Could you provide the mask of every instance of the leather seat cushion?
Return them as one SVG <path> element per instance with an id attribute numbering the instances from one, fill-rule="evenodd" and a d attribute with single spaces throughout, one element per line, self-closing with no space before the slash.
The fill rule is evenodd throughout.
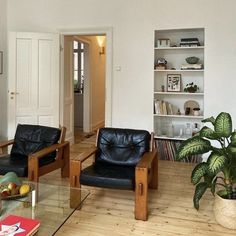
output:
<path id="1" fill-rule="evenodd" d="M 135 166 L 139 162 L 141 158 L 144 153 L 149 151 L 150 142 L 151 136 L 149 132 L 144 130 L 125 129 L 117 128 L 103 128 L 99 130 L 98 140 L 97 141 L 98 151 L 96 155 L 96 161 L 103 162 L 120 165 L 131 166 Z"/>
<path id="2" fill-rule="evenodd" d="M 7 155 L 5 156 L 1 156 L 0 159 L 0 175 L 4 175 L 8 172 L 14 171 L 17 175 L 18 176 L 23 177 L 27 177 L 28 175 L 28 158 L 27 156 L 17 155 Z M 54 162 L 54 157 L 44 157 L 46 158 L 41 158 L 39 162 L 39 166 L 47 165 L 48 164 Z"/>
<path id="3" fill-rule="evenodd" d="M 99 187 L 121 189 L 128 189 L 133 190 L 135 186 L 135 169 L 134 167 L 126 166 L 122 166 L 107 164 L 101 163 L 97 163 L 88 167 L 81 171 L 80 179 L 80 183 L 86 185 Z"/>
<path id="4" fill-rule="evenodd" d="M 12 145 L 11 155 L 16 155 L 27 156 L 32 153 L 34 153 L 46 147 L 48 147 L 58 142 L 60 137 L 61 130 L 56 128 L 37 125 L 23 125 L 19 124 L 17 127 L 13 147 Z M 49 157 L 55 157 L 56 153 L 55 152 L 51 154 L 50 153 Z"/>

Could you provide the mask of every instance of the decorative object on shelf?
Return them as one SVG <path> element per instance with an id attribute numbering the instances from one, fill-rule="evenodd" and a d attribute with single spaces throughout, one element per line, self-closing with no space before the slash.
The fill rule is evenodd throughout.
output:
<path id="1" fill-rule="evenodd" d="M 193 197 L 194 207 L 199 210 L 199 202 L 205 192 L 209 188 L 215 197 L 214 210 L 216 221 L 223 226 L 232 229 L 236 229 L 236 157 L 236 132 L 233 128 L 232 119 L 229 113 L 221 112 L 216 118 L 212 117 L 203 120 L 202 123 L 210 123 L 212 128 L 205 126 L 199 131 L 199 134 L 183 142 L 178 149 L 176 156 L 177 160 L 182 160 L 190 156 L 198 154 L 202 154 L 210 152 L 207 161 L 198 164 L 192 171 L 191 180 L 194 185 L 196 185 L 195 192 Z M 216 191 L 216 186 L 220 186 L 221 190 Z"/>
<path id="2" fill-rule="evenodd" d="M 170 92 L 180 92 L 181 90 L 181 74 L 167 74 L 167 91 Z"/>
<path id="3" fill-rule="evenodd" d="M 167 61 L 163 58 L 157 58 L 155 62 L 155 69 L 162 70 L 168 69 L 167 68 Z"/>
<path id="4" fill-rule="evenodd" d="M 178 109 L 177 114 L 177 115 L 181 115 L 180 109 Z"/>
<path id="5" fill-rule="evenodd" d="M 192 82 L 185 85 L 187 86 L 184 88 L 184 92 L 194 93 L 198 91 L 199 89 L 199 87 L 195 84 Z"/>
<path id="6" fill-rule="evenodd" d="M 190 123 L 186 123 L 185 133 L 185 137 L 191 137 L 192 135 L 192 131 L 191 124 Z"/>
<path id="7" fill-rule="evenodd" d="M 200 46 L 200 42 L 199 42 L 198 38 L 181 38 L 180 47 L 195 47 Z"/>
<path id="8" fill-rule="evenodd" d="M 194 109 L 193 107 L 193 115 L 195 116 L 199 116 L 200 114 L 200 108 L 199 107 L 195 107 Z"/>
<path id="9" fill-rule="evenodd" d="M 165 86 L 163 85 L 161 85 L 161 91 L 164 92 L 165 92 Z"/>
<path id="10" fill-rule="evenodd" d="M 188 57 L 185 59 L 187 63 L 192 64 L 197 64 L 199 60 L 199 58 L 194 56 L 190 56 L 192 57 Z"/>
<path id="11" fill-rule="evenodd" d="M 186 60 L 187 64 L 182 64 L 181 66 L 181 70 L 196 70 L 203 69 L 203 65 L 200 63 L 198 63 L 199 59 L 198 57 L 192 56 L 190 57 L 188 57 L 184 60 Z"/>
<path id="12" fill-rule="evenodd" d="M 192 131 L 192 136 L 193 136 L 197 135 L 199 131 L 198 124 L 196 123 L 195 122 L 194 127 Z"/>
<path id="13" fill-rule="evenodd" d="M 194 115 L 194 110 L 192 109 L 197 108 L 201 109 L 200 108 L 198 102 L 193 100 L 189 100 L 185 102 L 184 105 L 184 110 L 186 115 L 190 115 Z M 186 110 L 189 109 L 189 112 L 190 113 L 186 114 Z"/>
<path id="14" fill-rule="evenodd" d="M 163 48 L 164 47 L 170 47 L 170 39 L 166 38 L 160 38 L 162 39 L 158 39 L 157 42 L 157 47 Z"/>
<path id="15" fill-rule="evenodd" d="M 190 107 L 186 107 L 185 110 L 185 115 L 189 115 L 190 113 L 191 108 Z"/>

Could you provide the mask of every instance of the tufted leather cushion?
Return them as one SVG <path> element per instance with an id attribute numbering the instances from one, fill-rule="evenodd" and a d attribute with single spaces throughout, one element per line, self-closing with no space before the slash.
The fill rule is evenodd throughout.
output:
<path id="1" fill-rule="evenodd" d="M 11 152 L 11 156 L 20 157 L 20 156 L 25 157 L 32 153 L 34 153 L 46 147 L 48 147 L 58 142 L 61 133 L 60 129 L 49 127 L 37 125 L 23 125 L 19 124 L 17 127 L 16 134 L 15 133 L 14 143 Z M 48 154 L 47 158 L 53 158 L 55 157 L 55 153 L 53 153 L 49 155 Z"/>
<path id="2" fill-rule="evenodd" d="M 139 161 L 144 153 L 149 151 L 150 140 L 151 136 L 149 132 L 144 130 L 125 129 L 117 128 L 103 128 L 99 130 L 98 141 L 97 140 L 98 151 L 96 155 L 96 162 L 101 162 L 111 164 L 127 166 L 135 166 Z"/>
<path id="3" fill-rule="evenodd" d="M 135 169 L 134 167 L 126 166 L 121 166 L 102 163 L 97 163 L 95 164 L 90 166 L 82 170 L 80 177 L 80 183 L 86 185 L 100 187 L 122 189 L 130 189 L 130 190 L 134 189 Z"/>
<path id="4" fill-rule="evenodd" d="M 28 155 L 36 152 L 40 150 L 53 144 L 58 143 L 60 137 L 61 131 L 60 129 L 50 127 L 35 125 L 22 125 L 18 124 L 15 136 L 14 141 L 10 155 L 0 157 L 0 174 L 3 175 L 10 171 L 14 172 L 19 176 L 28 176 Z M 46 165 L 55 161 L 56 151 L 44 157 L 39 160 L 39 166 Z"/>

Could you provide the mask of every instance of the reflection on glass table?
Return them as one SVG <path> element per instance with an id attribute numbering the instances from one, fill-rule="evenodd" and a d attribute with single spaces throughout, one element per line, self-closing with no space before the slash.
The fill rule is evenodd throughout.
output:
<path id="1" fill-rule="evenodd" d="M 76 209 L 80 209 L 84 200 L 89 196 L 89 191 L 84 189 L 72 188 L 68 186 L 61 186 L 39 183 L 27 182 L 32 186 L 31 190 L 35 190 L 35 195 L 33 198 L 33 202 L 35 197 L 35 207 L 32 207 L 32 191 L 25 197 L 11 200 L 2 200 L 1 219 L 4 219 L 8 214 L 21 216 L 36 219 L 40 221 L 40 226 L 37 235 L 41 235 L 45 236 L 50 235 L 54 235 L 72 214 Z"/>

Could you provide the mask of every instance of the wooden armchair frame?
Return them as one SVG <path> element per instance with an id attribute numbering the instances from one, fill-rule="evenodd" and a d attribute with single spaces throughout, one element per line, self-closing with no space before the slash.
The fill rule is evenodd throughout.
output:
<path id="1" fill-rule="evenodd" d="M 148 216 L 148 188 L 157 189 L 158 187 L 158 162 L 157 151 L 154 139 L 154 135 L 152 132 L 151 136 L 150 147 L 150 151 L 144 154 L 142 158 L 136 166 L 135 169 L 135 209 L 134 211 L 135 215 L 135 219 L 140 220 L 147 220 Z M 80 175 L 82 168 L 82 163 L 86 160 L 91 157 L 96 153 L 97 149 L 97 142 L 96 147 L 88 149 L 88 150 L 78 155 L 77 157 L 70 161 L 70 186 L 73 187 L 81 188 L 80 179 Z M 78 200 L 79 196 L 77 191 L 75 196 L 71 196 L 71 198 L 75 198 Z M 70 193 L 73 194 L 73 192 Z"/>
<path id="2" fill-rule="evenodd" d="M 55 170 L 59 168 L 61 168 L 61 176 L 64 177 L 69 177 L 69 160 L 70 146 L 68 141 L 65 141 L 65 138 L 66 128 L 64 127 L 61 128 L 61 133 L 60 138 L 58 143 L 50 146 L 39 151 L 35 153 L 30 154 L 28 157 L 28 179 L 31 181 L 39 182 L 39 177 L 50 172 Z M 40 168 L 39 163 L 39 159 L 40 159 L 53 152 L 57 150 L 56 158 L 55 156 L 55 161 L 49 164 L 41 166 Z M 14 144 L 14 138 L 13 140 L 5 141 L 0 143 L 0 154 L 6 154 L 7 152 L 7 147 L 10 145 Z"/>

